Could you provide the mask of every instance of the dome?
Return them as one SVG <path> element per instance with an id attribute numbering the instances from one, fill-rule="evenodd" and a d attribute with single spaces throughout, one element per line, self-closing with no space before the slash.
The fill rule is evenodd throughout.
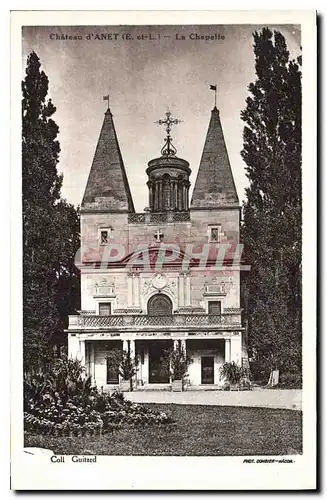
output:
<path id="1" fill-rule="evenodd" d="M 189 189 L 190 185 L 189 178 L 191 170 L 187 161 L 176 156 L 177 150 L 173 145 L 170 133 L 172 125 L 177 125 L 181 121 L 176 119 L 171 119 L 171 114 L 168 110 L 165 120 L 160 120 L 156 123 L 160 125 L 166 125 L 166 131 L 167 135 L 165 139 L 164 145 L 161 150 L 161 156 L 153 159 L 148 162 L 148 166 L 146 172 L 149 178 L 147 184 L 149 191 L 149 208 L 150 212 L 184 211 L 189 211 Z"/>

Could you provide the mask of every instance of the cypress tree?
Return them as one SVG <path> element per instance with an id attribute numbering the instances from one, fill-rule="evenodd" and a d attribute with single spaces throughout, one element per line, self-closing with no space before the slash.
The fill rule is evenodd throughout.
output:
<path id="1" fill-rule="evenodd" d="M 248 314 L 248 338 L 250 354 L 258 371 L 257 375 L 267 377 L 270 369 L 277 368 L 288 378 L 299 378 L 301 373 L 302 346 L 301 313 L 302 304 L 301 261 L 302 232 L 301 191 L 301 59 L 291 60 L 284 36 L 279 32 L 264 28 L 260 33 L 255 32 L 253 36 L 255 61 L 256 79 L 248 88 L 250 95 L 246 101 L 246 108 L 240 113 L 245 125 L 243 135 L 244 146 L 241 154 L 246 164 L 246 171 L 249 182 L 243 207 L 243 222 L 241 230 L 247 258 L 252 268 L 245 280 Z"/>
<path id="2" fill-rule="evenodd" d="M 60 192 L 63 178 L 57 171 L 60 149 L 58 138 L 59 129 L 52 117 L 56 110 L 51 99 L 47 99 L 49 80 L 43 71 L 37 54 L 33 52 L 27 57 L 26 76 L 22 83 L 22 179 L 23 183 L 22 196 L 23 220 L 23 312 L 24 334 L 24 362 L 26 366 L 51 356 L 51 347 L 54 342 L 64 342 L 63 331 L 67 314 L 78 306 L 78 280 L 77 271 L 73 265 L 75 254 L 79 246 L 79 216 L 74 207 L 61 198 Z"/>

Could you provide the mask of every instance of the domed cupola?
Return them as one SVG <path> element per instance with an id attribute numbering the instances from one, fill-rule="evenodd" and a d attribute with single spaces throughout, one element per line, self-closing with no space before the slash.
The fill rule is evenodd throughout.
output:
<path id="1" fill-rule="evenodd" d="M 181 120 L 171 118 L 171 113 L 167 111 L 165 120 L 160 120 L 156 122 L 160 125 L 165 125 L 167 134 L 164 145 L 161 150 L 161 157 L 150 160 L 146 172 L 149 179 L 147 183 L 149 190 L 149 208 L 150 212 L 185 211 L 189 211 L 189 189 L 190 185 L 189 178 L 191 170 L 187 161 L 176 156 L 177 151 L 172 142 L 172 138 L 170 134 L 172 125 L 177 125 Z"/>

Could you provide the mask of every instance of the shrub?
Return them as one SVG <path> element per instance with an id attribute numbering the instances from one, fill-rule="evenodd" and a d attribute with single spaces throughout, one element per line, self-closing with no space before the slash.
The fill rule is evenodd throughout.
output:
<path id="1" fill-rule="evenodd" d="M 240 366 L 236 363 L 233 361 L 231 362 L 227 362 L 223 364 L 220 368 L 220 373 L 221 375 L 225 380 L 231 384 L 238 384 L 240 381 L 244 373 L 244 371 L 241 366 Z"/>
<path id="2" fill-rule="evenodd" d="M 29 432 L 48 433 L 63 435 L 96 434 L 104 432 L 110 432 L 124 425 L 154 425 L 171 423 L 172 419 L 164 413 L 149 409 L 124 399 L 123 393 L 115 393 L 111 395 L 99 392 L 96 387 L 92 387 L 90 378 L 84 377 L 84 370 L 79 362 L 62 357 L 55 362 L 47 372 L 26 373 L 24 379 L 24 422 L 25 430 Z"/>
<path id="3" fill-rule="evenodd" d="M 136 357 L 132 359 L 129 352 L 125 351 L 123 351 L 122 359 L 120 367 L 120 373 L 124 380 L 130 380 L 136 375 L 138 360 Z"/>
<path id="4" fill-rule="evenodd" d="M 132 359 L 129 352 L 124 350 L 118 349 L 112 349 L 109 353 L 107 357 L 108 362 L 118 371 L 121 377 L 125 380 L 131 380 L 136 374 L 138 362 L 138 358 Z"/>
<path id="5" fill-rule="evenodd" d="M 24 408 L 28 403 L 30 401 L 36 402 L 42 400 L 43 395 L 50 391 L 51 391 L 51 379 L 50 375 L 45 373 L 39 369 L 24 374 Z"/>
<path id="6" fill-rule="evenodd" d="M 59 395 L 61 399 L 64 403 L 73 396 L 82 402 L 87 399 L 95 390 L 92 386 L 90 377 L 85 377 L 85 370 L 80 361 L 74 359 L 70 359 L 65 355 L 55 358 L 52 364 L 48 367 L 47 371 L 38 370 L 36 371 L 32 370 L 24 374 L 24 406 L 32 399 L 34 403 L 43 401 L 43 396 L 46 394 L 53 398 L 55 395 Z"/>
<path id="7" fill-rule="evenodd" d="M 171 371 L 171 375 L 173 380 L 184 380 L 187 375 L 188 368 L 192 361 L 190 357 L 186 355 L 180 344 L 179 344 L 177 349 L 169 351 L 169 356 Z"/>
<path id="8" fill-rule="evenodd" d="M 51 396 L 45 395 L 41 404 L 35 405 L 31 403 L 28 410 L 24 414 L 25 431 L 47 434 L 47 433 L 64 435 L 91 434 L 107 433 L 120 428 L 125 425 L 129 425 L 137 426 L 165 424 L 172 423 L 172 418 L 165 413 L 147 408 L 124 399 L 119 392 L 112 395 L 98 393 L 96 397 L 91 397 L 89 403 L 82 407 L 76 404 L 71 399 L 64 405 L 59 397 L 52 398 Z"/>

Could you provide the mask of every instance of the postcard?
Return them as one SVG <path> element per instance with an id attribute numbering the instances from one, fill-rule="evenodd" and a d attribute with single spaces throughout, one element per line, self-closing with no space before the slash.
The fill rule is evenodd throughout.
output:
<path id="1" fill-rule="evenodd" d="M 137 11 L 16 11 L 12 13 L 11 47 L 12 237 L 16 242 L 12 286 L 17 306 L 12 321 L 12 413 L 11 488 L 19 490 L 316 490 L 316 149 L 316 16 L 314 11 Z"/>

